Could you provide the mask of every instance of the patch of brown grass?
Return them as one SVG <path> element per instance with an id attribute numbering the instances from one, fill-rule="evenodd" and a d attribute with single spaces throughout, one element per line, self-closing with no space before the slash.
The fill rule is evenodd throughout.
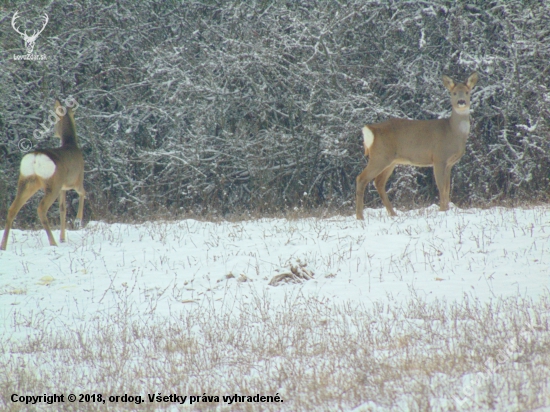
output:
<path id="1" fill-rule="evenodd" d="M 146 394 L 219 395 L 220 403 L 195 402 L 192 410 L 341 410 L 363 405 L 360 410 L 474 410 L 495 408 L 499 410 L 530 410 L 550 406 L 550 295 L 537 302 L 517 297 L 484 304 L 466 297 L 460 303 L 427 302 L 416 297 L 405 303 L 376 303 L 370 307 L 332 304 L 300 296 L 288 296 L 282 304 L 274 304 L 268 297 L 251 295 L 248 301 L 223 304 L 214 302 L 186 304 L 166 315 L 141 313 L 122 294 L 117 306 L 73 320 L 43 312 L 24 318 L 16 315 L 13 320 L 18 332 L 0 339 L 0 405 L 4 411 L 25 410 L 24 404 L 10 402 L 11 394 L 33 395 L 59 393 L 100 393 L 104 395 L 142 395 L 145 403 L 64 403 L 65 410 L 159 410 L 176 404 L 148 402 Z M 281 395 L 284 403 L 223 403 L 222 395 Z M 37 410 L 58 410 L 61 405 L 38 404 Z"/>

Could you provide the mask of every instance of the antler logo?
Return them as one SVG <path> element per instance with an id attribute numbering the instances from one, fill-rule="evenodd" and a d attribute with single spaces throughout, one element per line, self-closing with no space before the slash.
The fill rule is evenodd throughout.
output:
<path id="1" fill-rule="evenodd" d="M 19 16 L 17 10 L 13 16 L 11 21 L 13 29 L 22 37 L 25 43 L 25 47 L 27 52 L 27 55 L 31 55 L 34 49 L 35 42 L 46 26 L 49 20 L 48 16 L 45 12 L 43 16 L 42 15 L 43 24 L 42 28 L 38 31 L 34 30 L 32 35 L 28 35 L 26 31 L 21 32 L 16 25 L 16 21 Z"/>

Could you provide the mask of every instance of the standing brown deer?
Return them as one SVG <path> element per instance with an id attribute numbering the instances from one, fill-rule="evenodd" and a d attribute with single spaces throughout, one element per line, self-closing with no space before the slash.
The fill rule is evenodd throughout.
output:
<path id="1" fill-rule="evenodd" d="M 66 190 L 75 189 L 79 195 L 79 205 L 75 227 L 79 228 L 82 220 L 85 194 L 83 185 L 84 169 L 84 162 L 82 153 L 78 145 L 73 109 L 64 107 L 56 100 L 54 109 L 58 119 L 54 128 L 56 136 L 61 139 L 61 147 L 52 149 L 41 149 L 27 154 L 22 158 L 16 198 L 9 209 L 7 219 L 0 250 L 6 250 L 10 229 L 17 214 L 23 205 L 40 189 L 44 190 L 44 195 L 38 207 L 38 214 L 41 222 L 45 229 L 51 246 L 57 245 L 51 232 L 47 216 L 47 212 L 55 200 L 59 196 L 59 207 L 61 219 L 61 226 L 60 241 L 65 243 L 66 211 Z"/>
<path id="2" fill-rule="evenodd" d="M 479 78 L 475 71 L 469 77 L 465 83 L 455 84 L 451 78 L 443 76 L 443 83 L 451 94 L 452 113 L 450 118 L 430 120 L 391 119 L 382 123 L 366 125 L 362 128 L 365 153 L 369 158 L 368 165 L 356 179 L 356 218 L 363 220 L 364 192 L 367 184 L 374 179 L 376 188 L 390 216 L 396 215 L 385 190 L 385 186 L 396 165 L 401 164 L 423 167 L 433 166 L 436 183 L 439 191 L 441 212 L 448 210 L 450 198 L 450 179 L 452 166 L 458 162 L 465 152 L 465 146 L 470 130 L 470 93 Z"/>

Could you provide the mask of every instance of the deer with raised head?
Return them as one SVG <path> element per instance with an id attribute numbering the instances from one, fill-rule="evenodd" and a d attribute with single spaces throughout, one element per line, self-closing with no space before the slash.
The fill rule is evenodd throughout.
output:
<path id="1" fill-rule="evenodd" d="M 38 205 L 38 215 L 48 237 L 51 246 L 57 246 L 50 229 L 47 213 L 54 201 L 59 197 L 59 208 L 61 220 L 60 242 L 65 242 L 66 215 L 66 191 L 73 189 L 79 194 L 79 205 L 76 219 L 74 223 L 76 228 L 80 227 L 83 214 L 85 191 L 83 186 L 84 168 L 84 162 L 82 152 L 78 145 L 73 110 L 63 106 L 56 99 L 55 106 L 56 122 L 54 127 L 55 135 L 61 139 L 61 146 L 53 149 L 43 149 L 28 153 L 21 159 L 20 172 L 16 197 L 9 209 L 7 219 L 0 250 L 6 250 L 10 229 L 17 214 L 23 205 L 41 188 L 44 192 L 44 196 Z"/>
<path id="2" fill-rule="evenodd" d="M 22 37 L 25 43 L 25 47 L 28 55 L 32 54 L 36 41 L 38 37 L 42 32 L 45 28 L 49 20 L 48 16 L 45 12 L 42 17 L 43 23 L 41 30 L 34 30 L 32 35 L 28 35 L 26 31 L 21 32 L 16 25 L 16 20 L 19 18 L 17 10 L 13 16 L 11 21 L 13 29 Z"/>
<path id="3" fill-rule="evenodd" d="M 374 178 L 375 186 L 388 213 L 392 216 L 396 215 L 384 187 L 397 164 L 425 167 L 432 166 L 440 198 L 440 210 L 445 211 L 449 209 L 451 168 L 464 155 L 466 142 L 470 131 L 470 93 L 479 78 L 475 71 L 469 77 L 465 83 L 455 83 L 450 77 L 442 76 L 443 83 L 450 93 L 452 108 L 451 118 L 429 120 L 391 119 L 382 123 L 365 125 L 362 130 L 365 155 L 369 157 L 368 165 L 356 179 L 356 218 L 363 220 L 364 192 L 366 187 Z"/>

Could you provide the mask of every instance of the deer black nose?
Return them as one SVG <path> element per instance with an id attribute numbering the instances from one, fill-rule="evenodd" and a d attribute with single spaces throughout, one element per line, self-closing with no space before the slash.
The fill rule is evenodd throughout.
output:
<path id="1" fill-rule="evenodd" d="M 457 103 L 459 106 L 464 106 L 466 105 L 466 101 L 461 99 L 462 100 L 458 100 Z"/>

